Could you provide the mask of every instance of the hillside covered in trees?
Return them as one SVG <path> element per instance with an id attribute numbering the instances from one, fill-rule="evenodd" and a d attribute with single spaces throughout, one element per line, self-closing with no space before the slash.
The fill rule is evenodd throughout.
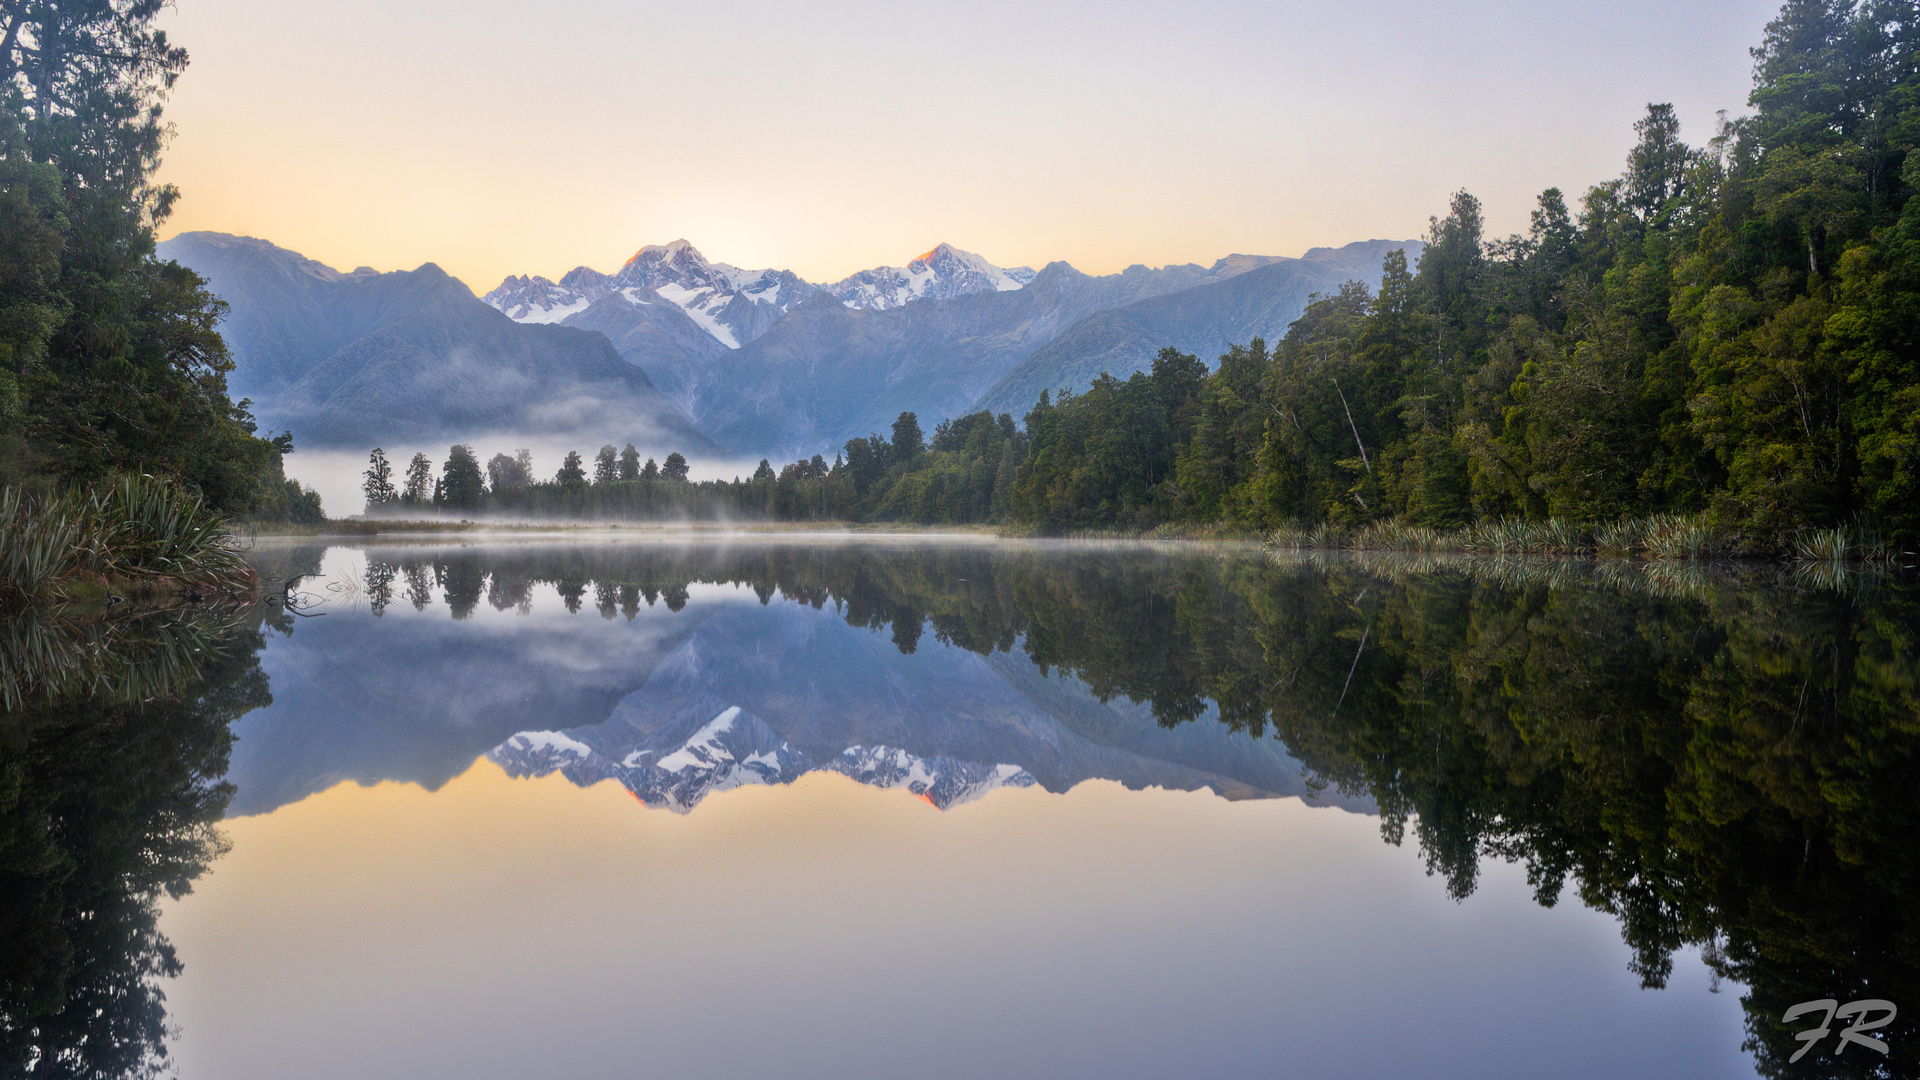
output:
<path id="1" fill-rule="evenodd" d="M 1601 522 L 1660 512 L 1695 515 L 1750 546 L 1778 545 L 1799 530 L 1863 519 L 1902 539 L 1920 535 L 1920 206 L 1920 155 L 1920 13 L 1910 4 L 1792 0 L 1769 26 L 1755 57 L 1754 115 L 1723 122 L 1704 147 L 1686 145 L 1670 106 L 1649 106 L 1620 177 L 1592 186 L 1572 204 L 1559 189 L 1542 192 L 1527 235 L 1487 239 L 1478 200 L 1463 191 L 1435 221 L 1417 268 L 1390 262 L 1377 293 L 1354 284 L 1316 300 L 1277 346 L 1255 341 L 1229 351 L 1209 375 L 1194 357 L 1164 352 L 1150 374 L 1100 382 L 1085 394 L 1042 401 L 1027 417 L 1028 455 L 1003 501 L 1012 517 L 1052 528 L 1222 520 L 1258 527 L 1326 522 L 1349 527 L 1387 518 L 1445 528 L 1501 517 Z"/>
<path id="2" fill-rule="evenodd" d="M 1755 57 L 1752 115 L 1722 120 L 1703 147 L 1686 144 L 1671 106 L 1649 105 L 1621 173 L 1571 200 L 1558 188 L 1541 193 L 1526 235 L 1487 238 L 1479 200 L 1461 191 L 1432 226 L 1416 266 L 1392 251 L 1377 291 L 1357 282 L 1315 299 L 1277 344 L 1254 339 L 1208 363 L 1170 348 L 1130 379 L 1102 377 L 1083 393 L 1042 394 L 1023 422 L 984 411 L 942 424 L 927 441 L 914 414 L 902 413 L 891 434 L 849 441 L 831 464 L 819 456 L 705 488 L 699 516 L 1002 524 L 1048 531 L 1197 524 L 1248 530 L 1395 525 L 1450 530 L 1491 522 L 1566 522 L 1590 528 L 1628 521 L 1678 522 L 1726 550 L 1781 551 L 1812 530 L 1841 528 L 1903 544 L 1920 537 L 1920 201 L 1920 20 L 1912 3 L 1792 0 L 1769 25 Z M 588 476 L 532 486 L 552 492 L 492 499 L 493 507 L 553 516 L 668 516 L 690 505 L 640 493 L 584 495 Z M 629 483 L 604 469 L 599 482 Z"/>
<path id="3" fill-rule="evenodd" d="M 1751 116 L 1721 120 L 1703 147 L 1686 144 L 1671 106 L 1648 106 L 1621 174 L 1571 199 L 1557 187 L 1541 193 L 1526 235 L 1486 237 L 1479 200 L 1463 191 L 1433 224 L 1417 264 L 1392 251 L 1376 291 L 1356 281 L 1314 300 L 1278 343 L 1250 339 L 1210 364 L 1167 347 L 1147 374 L 1097 379 L 1086 392 L 1043 395 L 1022 421 L 985 411 L 943 423 L 927 441 L 913 413 L 902 413 L 890 435 L 853 439 L 837 456 L 761 467 L 752 479 L 710 483 L 700 516 L 994 524 L 1049 530 L 1205 525 L 1234 528 L 1472 527 L 1478 523 L 1680 523 L 1730 551 L 1788 550 L 1803 533 L 1837 527 L 1903 544 L 1920 537 L 1920 201 L 1920 155 L 1920 13 L 1909 3 L 1792 0 L 1768 26 L 1756 56 Z M 492 500 L 537 515 L 650 518 L 677 512 L 654 496 L 563 496 L 559 478 L 551 495 Z"/>

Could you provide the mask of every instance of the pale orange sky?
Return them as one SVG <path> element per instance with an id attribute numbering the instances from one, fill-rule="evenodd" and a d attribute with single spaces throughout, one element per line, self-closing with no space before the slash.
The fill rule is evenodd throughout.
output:
<path id="1" fill-rule="evenodd" d="M 1298 254 L 1310 246 L 1419 235 L 1456 187 L 1481 196 L 1493 233 L 1523 229 L 1536 192 L 1553 184 L 1573 193 L 1617 173 L 1645 102 L 1674 101 L 1695 143 L 1710 135 L 1714 109 L 1742 110 L 1750 80 L 1748 52 L 1777 5 L 1759 0 L 1691 4 L 1370 0 L 1344 4 L 1218 0 L 1174 4 L 1064 2 L 644 3 L 574 0 L 532 6 L 484 0 L 317 0 L 305 4 L 178 0 L 165 25 L 194 58 L 166 113 L 178 132 L 161 175 L 185 192 L 163 235 L 200 228 L 260 236 L 336 266 L 402 270 L 433 260 L 483 293 L 510 272 L 558 276 L 580 262 L 611 270 L 640 245 L 686 237 L 714 260 L 791 269 L 816 282 L 907 259 L 944 240 L 1009 266 L 1065 259 L 1086 272 L 1214 259 L 1229 253 Z"/>
<path id="2" fill-rule="evenodd" d="M 1739 994 L 1707 994 L 1703 965 L 1685 953 L 1666 992 L 1640 990 L 1614 919 L 1568 899 L 1551 909 L 1534 904 L 1522 868 L 1487 859 L 1474 897 L 1456 904 L 1413 849 L 1381 842 L 1378 819 L 1283 799 L 1240 801 L 1091 780 L 1062 795 L 1008 788 L 941 814 L 904 791 L 867 788 L 839 775 L 814 772 L 788 787 L 741 787 L 709 797 L 684 817 L 642 806 L 613 781 L 580 790 L 559 776 L 516 782 L 485 760 L 435 793 L 391 782 L 364 789 L 349 782 L 262 816 L 226 822 L 234 849 L 160 920 L 187 970 L 166 987 L 180 1074 L 202 1080 L 411 1080 L 415 1078 L 865 1076 L 1113 1077 L 1203 1075 L 1514 1077 L 1545 1061 L 1569 1064 L 1558 1076 L 1730 1077 L 1742 1071 Z M 1478 1034 L 1491 1016 L 1502 1021 L 1497 1040 Z"/>

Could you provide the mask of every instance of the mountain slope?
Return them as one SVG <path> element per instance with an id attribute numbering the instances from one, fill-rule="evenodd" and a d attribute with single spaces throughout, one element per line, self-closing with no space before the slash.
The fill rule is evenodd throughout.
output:
<path id="1" fill-rule="evenodd" d="M 158 245 L 157 257 L 177 261 L 207 278 L 211 290 L 230 305 L 220 327 L 236 365 L 228 380 L 232 395 L 265 403 L 346 344 L 436 300 L 470 295 L 464 286 L 437 270 L 431 274 L 381 274 L 364 267 L 347 275 L 263 240 L 208 232 L 189 232 Z"/>
<path id="2" fill-rule="evenodd" d="M 1276 343 L 1304 310 L 1311 295 L 1335 292 L 1344 282 L 1359 279 L 1377 287 L 1382 261 L 1390 250 L 1408 250 L 1410 262 L 1418 258 L 1419 242 L 1365 241 L 1337 249 L 1315 249 L 1300 259 L 1268 259 L 1230 276 L 1178 292 L 1145 299 L 1093 315 L 1071 327 L 1021 361 L 978 398 L 975 407 L 1022 416 L 1043 392 L 1066 387 L 1081 391 L 1103 371 L 1121 378 L 1149 369 L 1160 348 L 1173 346 L 1211 362 L 1231 344 L 1244 344 L 1256 336 Z"/>
<path id="3" fill-rule="evenodd" d="M 601 296 L 563 320 L 565 326 L 603 333 L 625 360 L 644 370 L 651 381 L 677 409 L 690 414 L 701 378 L 716 359 L 729 349 L 681 308 L 644 287 L 629 287 Z"/>
<path id="4" fill-rule="evenodd" d="M 939 420 L 965 412 L 974 399 L 1039 347 L 1090 314 L 1206 281 L 1213 272 L 1195 265 L 1150 269 L 1137 265 L 1120 274 L 1092 278 L 1063 263 L 1053 263 L 1024 288 L 925 300 L 881 310 L 852 309 L 823 292 L 814 295 L 761 337 L 715 361 L 690 411 L 701 429 L 740 452 L 784 458 L 832 451 L 849 439 L 887 430 L 900 411 L 915 411 L 927 431 Z"/>
<path id="5" fill-rule="evenodd" d="M 161 245 L 161 255 L 198 270 L 230 307 L 221 329 L 236 363 L 230 381 L 236 396 L 252 397 L 262 426 L 293 431 L 298 445 L 352 447 L 480 437 L 487 434 L 570 435 L 700 453 L 720 451 L 662 396 L 643 371 L 624 361 L 602 334 L 582 329 L 517 323 L 474 297 L 465 286 L 430 263 L 413 271 L 382 274 L 364 268 L 347 275 L 258 239 L 188 232 Z"/>
<path id="6" fill-rule="evenodd" d="M 310 370 L 276 399 L 272 410 L 282 424 L 311 445 L 361 447 L 384 443 L 474 438 L 493 433 L 565 435 L 712 454 L 721 448 L 694 428 L 653 386 L 644 372 L 623 360 L 602 334 L 563 326 L 518 324 L 469 296 L 440 299 L 352 342 Z M 429 266 L 413 273 L 439 272 Z"/>

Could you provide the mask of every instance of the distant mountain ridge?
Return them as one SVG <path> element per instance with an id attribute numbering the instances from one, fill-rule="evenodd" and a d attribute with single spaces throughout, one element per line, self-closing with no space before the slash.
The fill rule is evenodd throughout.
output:
<path id="1" fill-rule="evenodd" d="M 823 288 L 847 307 L 868 310 L 887 310 L 920 299 L 944 299 L 981 292 L 1013 291 L 1030 283 L 1037 273 L 1029 267 L 1006 269 L 995 266 L 983 258 L 943 242 L 901 268 L 881 267 L 863 271 Z"/>
<path id="2" fill-rule="evenodd" d="M 1260 337 L 1271 343 L 1281 340 L 1313 295 L 1331 293 L 1351 279 L 1377 286 L 1382 262 L 1390 251 L 1407 252 L 1410 262 L 1417 261 L 1421 246 L 1418 242 L 1372 240 L 1335 249 L 1315 248 L 1299 260 L 1234 256 L 1216 265 L 1238 269 L 1198 287 L 1139 300 L 1089 316 L 1041 347 L 1012 368 L 979 396 L 976 407 L 1019 415 L 1031 408 L 1041 392 L 1069 388 L 1081 391 L 1103 372 L 1122 378 L 1148 369 L 1161 348 L 1172 346 L 1211 362 L 1229 347 Z"/>
<path id="3" fill-rule="evenodd" d="M 712 454 L 722 450 L 667 401 L 642 371 L 623 359 L 603 335 L 579 328 L 517 323 L 475 297 L 465 286 L 429 262 L 414 271 L 380 273 L 364 268 L 346 274 L 262 240 L 200 232 L 180 234 L 161 245 L 157 254 L 197 270 L 230 308 L 220 328 L 236 364 L 228 382 L 235 397 L 250 398 L 262 426 L 294 432 L 296 445 L 351 448 L 479 437 L 491 433 L 570 435 L 634 440 L 638 445 Z"/>
<path id="4" fill-rule="evenodd" d="M 1382 260 L 1391 249 L 1419 252 L 1418 241 L 1369 241 L 1300 258 L 1233 256 L 1206 268 L 1189 264 L 1152 269 L 1136 265 L 1119 274 L 1091 277 L 1062 262 L 1051 263 L 1019 289 L 922 299 L 881 310 L 854 309 L 828 295 L 812 297 L 745 346 L 717 357 L 692 380 L 697 391 L 680 401 L 698 426 L 722 443 L 748 453 L 790 459 L 835 450 L 850 439 L 888 430 L 899 411 L 915 411 L 924 430 L 947 418 L 982 408 L 1024 416 L 1042 390 L 1083 389 L 1104 369 L 1121 378 L 1146 367 L 1162 346 L 1173 345 L 1212 361 L 1228 346 L 1260 335 L 1278 341 L 1316 293 L 1332 293 L 1350 279 L 1377 284 Z M 648 367 L 653 357 L 622 351 L 630 360 Z"/>
<path id="5" fill-rule="evenodd" d="M 642 247 L 614 274 L 579 266 L 556 282 L 533 276 L 508 277 L 482 301 L 431 264 L 410 272 L 338 271 L 260 240 L 191 232 L 167 241 L 160 252 L 202 272 L 231 307 L 222 326 L 237 363 L 229 383 L 268 427 L 292 428 L 301 444 L 340 445 L 505 433 L 564 434 L 699 454 L 790 459 L 833 453 L 850 439 L 888 430 L 901 411 L 916 412 L 923 428 L 980 408 L 1023 416 L 1042 390 L 1082 389 L 1103 371 L 1125 378 L 1169 344 L 1212 361 L 1230 344 L 1281 338 L 1315 293 L 1331 293 L 1349 279 L 1377 283 L 1383 258 L 1397 248 L 1417 262 L 1420 242 L 1376 240 L 1310 251 L 1300 258 L 1234 254 L 1207 265 L 1179 264 L 1092 277 L 1058 261 L 1039 270 L 1000 268 L 979 256 L 942 243 L 902 267 L 878 267 L 821 287 L 783 270 L 748 270 L 709 260 L 686 240 Z"/>

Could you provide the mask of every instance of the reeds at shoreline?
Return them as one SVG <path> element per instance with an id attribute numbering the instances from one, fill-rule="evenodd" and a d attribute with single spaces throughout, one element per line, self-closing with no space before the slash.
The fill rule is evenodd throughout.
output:
<path id="1" fill-rule="evenodd" d="M 1703 515 L 1654 514 L 1594 526 L 1555 518 L 1542 521 L 1502 519 L 1449 530 L 1382 520 L 1351 530 L 1328 524 L 1282 526 L 1267 533 L 1263 546 L 1276 551 L 1339 550 L 1425 554 L 1510 555 L 1554 555 L 1681 561 L 1762 556 L 1779 553 L 1752 549 L 1716 531 Z M 1899 552 L 1869 525 L 1858 523 L 1803 531 L 1794 541 L 1788 555 L 1802 562 L 1892 563 L 1911 553 Z"/>
<path id="2" fill-rule="evenodd" d="M 127 593 L 127 598 L 194 598 L 249 592 L 257 581 L 224 517 L 208 508 L 200 496 L 168 480 L 140 474 L 121 474 L 91 488 L 40 497 L 17 488 L 0 489 L 0 611 L 71 602 L 91 594 Z"/>

